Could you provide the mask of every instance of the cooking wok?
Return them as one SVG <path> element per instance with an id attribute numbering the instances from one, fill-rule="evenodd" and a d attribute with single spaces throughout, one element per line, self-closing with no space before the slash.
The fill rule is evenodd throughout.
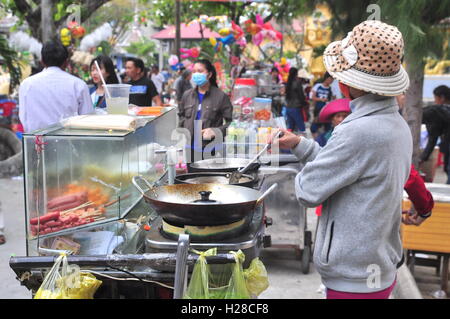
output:
<path id="1" fill-rule="evenodd" d="M 204 184 L 208 183 L 221 184 L 229 184 L 230 173 L 222 172 L 199 172 L 195 173 L 183 174 L 175 176 L 175 184 Z M 244 174 L 239 180 L 238 182 L 233 184 L 234 185 L 253 188 L 256 186 L 257 180 L 254 176 Z"/>
<path id="2" fill-rule="evenodd" d="M 154 187 L 144 180 L 144 182 L 151 188 L 145 191 L 139 186 L 138 181 L 144 179 L 136 175 L 133 179 L 133 183 L 143 195 L 146 202 L 168 223 L 178 225 L 210 226 L 225 225 L 244 219 L 247 215 L 252 213 L 258 205 L 262 203 L 264 198 L 277 187 L 276 183 L 263 194 L 256 190 L 242 186 L 218 184 L 179 184 Z"/>
<path id="3" fill-rule="evenodd" d="M 239 158 L 212 158 L 195 162 L 194 162 L 189 165 L 189 172 L 232 172 L 244 167 L 249 163 L 251 159 Z M 246 173 L 252 173 L 257 171 L 261 165 L 261 162 L 252 163 Z"/>

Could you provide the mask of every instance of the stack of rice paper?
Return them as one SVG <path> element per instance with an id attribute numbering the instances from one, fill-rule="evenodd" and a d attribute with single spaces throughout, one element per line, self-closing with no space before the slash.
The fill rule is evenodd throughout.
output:
<path id="1" fill-rule="evenodd" d="M 69 118 L 62 121 L 62 125 L 66 128 L 79 129 L 108 130 L 133 131 L 137 128 L 136 117 L 125 115 L 111 114 L 109 115 L 82 115 Z"/>

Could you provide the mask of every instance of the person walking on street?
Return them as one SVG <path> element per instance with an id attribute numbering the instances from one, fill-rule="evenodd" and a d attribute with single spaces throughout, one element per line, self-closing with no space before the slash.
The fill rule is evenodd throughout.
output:
<path id="1" fill-rule="evenodd" d="M 146 75 L 145 67 L 144 63 L 141 59 L 137 58 L 128 58 L 126 64 L 126 76 L 131 80 L 126 83 L 131 85 L 129 103 L 132 104 L 145 107 L 154 105 L 161 106 L 162 104 L 160 97 L 154 84 Z"/>
<path id="2" fill-rule="evenodd" d="M 165 82 L 165 78 L 163 74 L 159 72 L 159 68 L 157 65 L 153 65 L 151 69 L 151 79 L 155 86 L 159 95 L 161 96 L 163 89 L 163 85 Z"/>
<path id="3" fill-rule="evenodd" d="M 176 81 L 175 85 L 174 83 L 176 93 L 176 97 L 177 103 L 180 103 L 184 93 L 189 90 L 192 89 L 191 78 L 192 80 L 192 73 L 190 70 L 186 69 Z"/>
<path id="4" fill-rule="evenodd" d="M 329 102 L 334 99 L 332 92 L 331 85 L 334 80 L 332 76 L 327 72 L 326 72 L 323 78 L 322 82 L 315 84 L 311 90 L 311 100 L 314 104 L 313 115 L 313 122 L 310 128 L 311 132 L 314 138 L 315 137 L 322 132 L 319 131 L 322 127 L 325 131 L 329 129 L 329 125 L 324 124 L 319 122 L 319 114 L 323 107 Z"/>
<path id="5" fill-rule="evenodd" d="M 440 137 L 440 143 L 439 145 L 440 151 L 444 156 L 444 170 L 447 174 L 447 184 L 450 184 L 450 105 L 441 104 L 443 105 L 434 105 L 428 106 L 423 109 L 423 113 L 422 122 L 426 127 L 428 135 L 427 143 L 420 157 L 420 163 L 427 161 L 432 153 Z"/>
<path id="6" fill-rule="evenodd" d="M 298 77 L 298 68 L 291 67 L 289 71 L 288 81 L 286 85 L 286 103 L 287 125 L 289 130 L 293 131 L 296 129 L 301 132 L 305 132 L 305 119 L 303 109 L 307 107 L 307 104 L 301 80 Z"/>
<path id="7" fill-rule="evenodd" d="M 64 71 L 67 66 L 69 55 L 67 50 L 60 42 L 46 42 L 41 50 L 42 62 L 45 68 L 42 72 L 36 74 L 24 80 L 20 86 L 19 91 L 19 117 L 26 133 L 47 127 L 71 116 L 93 113 L 93 107 L 87 84 L 80 79 Z"/>
<path id="8" fill-rule="evenodd" d="M 409 86 L 409 78 L 401 63 L 404 52 L 402 35 L 397 28 L 372 19 L 357 25 L 343 40 L 331 43 L 324 52 L 324 63 L 331 76 L 338 80 L 343 95 L 351 100 L 350 105 L 352 112 L 344 121 L 335 128 L 325 147 L 321 148 L 316 142 L 286 131 L 278 141 L 280 148 L 290 149 L 305 166 L 295 180 L 296 193 L 300 202 L 307 207 L 315 207 L 323 203 L 322 214 L 319 219 L 314 255 L 314 262 L 325 286 L 328 299 L 387 299 L 395 286 L 397 270 L 401 264 L 403 251 L 400 235 L 403 189 L 410 173 L 412 153 L 412 137 L 409 127 L 399 113 L 395 96 L 405 93 Z"/>

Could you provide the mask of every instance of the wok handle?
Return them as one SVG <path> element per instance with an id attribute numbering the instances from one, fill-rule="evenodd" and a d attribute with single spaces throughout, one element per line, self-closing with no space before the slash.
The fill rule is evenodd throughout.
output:
<path id="1" fill-rule="evenodd" d="M 261 177 L 258 183 L 258 186 L 254 187 L 254 189 L 259 190 L 260 190 L 265 180 L 266 176 L 267 175 L 263 175 L 262 178 Z"/>
<path id="2" fill-rule="evenodd" d="M 255 207 L 256 207 L 263 202 L 264 198 L 268 196 L 273 190 L 279 186 L 277 185 L 279 184 L 275 183 L 260 196 L 256 202 Z"/>
<path id="3" fill-rule="evenodd" d="M 141 176 L 140 175 L 132 177 L 132 181 L 133 184 L 143 196 L 146 192 L 153 188 L 153 185 L 152 185 L 145 179 Z M 144 181 L 144 182 L 149 188 L 146 190 L 144 190 L 140 187 L 139 182 L 140 181 Z"/>

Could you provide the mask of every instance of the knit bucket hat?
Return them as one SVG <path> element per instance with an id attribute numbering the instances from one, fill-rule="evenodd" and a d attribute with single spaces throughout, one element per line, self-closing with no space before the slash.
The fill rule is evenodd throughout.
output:
<path id="1" fill-rule="evenodd" d="M 404 52 L 404 45 L 401 32 L 394 26 L 375 20 L 369 20 L 358 25 L 341 41 L 336 41 L 329 44 L 324 53 L 324 63 L 327 70 L 335 79 L 351 87 L 375 94 L 387 96 L 395 96 L 403 94 L 409 88 L 409 78 L 401 63 Z"/>
<path id="2" fill-rule="evenodd" d="M 340 99 L 334 100 L 325 105 L 320 112 L 319 117 L 319 121 L 320 123 L 324 123 L 331 122 L 331 119 L 333 115 L 340 112 L 344 112 L 351 113 L 350 104 L 350 99 L 347 99 L 343 98 L 345 99 Z"/>

